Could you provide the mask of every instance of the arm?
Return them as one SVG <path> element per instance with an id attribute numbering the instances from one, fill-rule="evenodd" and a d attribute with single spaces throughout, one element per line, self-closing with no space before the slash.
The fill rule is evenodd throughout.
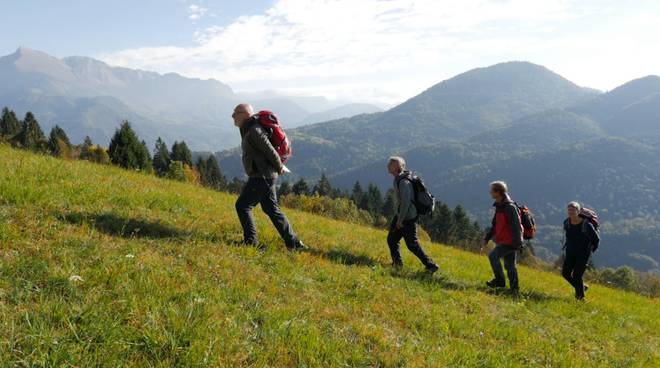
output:
<path id="1" fill-rule="evenodd" d="M 399 206 L 397 216 L 397 223 L 402 224 L 405 218 L 405 216 L 408 212 L 409 208 L 412 204 L 413 195 L 412 188 L 412 184 L 409 180 L 405 179 L 401 179 L 398 185 L 399 202 Z"/>
<path id="2" fill-rule="evenodd" d="M 253 129 L 250 133 L 251 142 L 253 143 L 254 147 L 264 154 L 268 162 L 276 169 L 278 173 L 281 173 L 283 169 L 283 163 L 282 163 L 278 153 L 272 145 L 267 136 L 261 129 Z"/>
<path id="3" fill-rule="evenodd" d="M 520 220 L 520 216 L 516 205 L 512 203 L 507 208 L 506 212 L 512 227 L 512 232 L 513 242 L 512 246 L 517 247 L 522 247 L 522 228 Z"/>

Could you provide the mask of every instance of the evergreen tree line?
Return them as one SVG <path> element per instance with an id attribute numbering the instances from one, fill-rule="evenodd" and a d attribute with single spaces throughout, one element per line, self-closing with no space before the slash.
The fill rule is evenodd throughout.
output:
<path id="1" fill-rule="evenodd" d="M 309 196 L 315 196 L 347 199 L 354 203 L 358 209 L 366 211 L 374 218 L 373 224 L 377 226 L 387 226 L 389 221 L 395 216 L 397 209 L 397 202 L 396 193 L 392 187 L 384 195 L 375 184 L 370 183 L 365 190 L 358 180 L 350 192 L 341 190 L 337 188 L 333 188 L 327 176 L 323 174 L 316 184 L 311 186 L 302 178 L 292 184 L 286 181 L 281 184 L 278 190 L 278 196 L 285 196 L 291 194 Z M 458 205 L 452 209 L 442 202 L 438 202 L 432 215 L 422 217 L 420 224 L 429 235 L 433 241 L 457 245 L 470 250 L 479 250 L 482 244 L 483 232 L 477 221 L 471 220 L 464 208 Z"/>

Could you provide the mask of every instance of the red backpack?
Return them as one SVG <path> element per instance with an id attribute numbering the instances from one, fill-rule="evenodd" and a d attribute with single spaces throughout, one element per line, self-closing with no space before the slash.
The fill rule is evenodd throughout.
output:
<path id="1" fill-rule="evenodd" d="M 269 139 L 271 143 L 281 158 L 282 163 L 286 163 L 292 155 L 292 151 L 290 142 L 285 133 L 276 116 L 272 111 L 262 110 L 257 113 L 254 117 L 265 130 L 267 131 Z"/>
<path id="2" fill-rule="evenodd" d="M 589 221 L 593 226 L 596 231 L 600 231 L 600 223 L 598 215 L 594 210 L 588 208 L 582 207 L 579 216 Z"/>

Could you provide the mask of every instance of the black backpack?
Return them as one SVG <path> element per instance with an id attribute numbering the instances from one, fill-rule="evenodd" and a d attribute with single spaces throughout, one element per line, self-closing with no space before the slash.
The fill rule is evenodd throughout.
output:
<path id="1" fill-rule="evenodd" d="M 410 174 L 400 179 L 399 182 L 402 180 L 408 180 L 412 183 L 414 195 L 413 202 L 417 211 L 418 215 L 425 215 L 432 214 L 435 208 L 436 203 L 435 198 L 429 191 L 421 177 L 411 174 Z"/>

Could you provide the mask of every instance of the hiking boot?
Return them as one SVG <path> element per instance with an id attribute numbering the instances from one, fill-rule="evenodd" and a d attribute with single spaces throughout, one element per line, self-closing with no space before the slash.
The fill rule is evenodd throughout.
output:
<path id="1" fill-rule="evenodd" d="M 519 288 L 515 287 L 517 288 L 511 288 L 509 291 L 512 296 L 519 296 L 520 292 Z"/>
<path id="2" fill-rule="evenodd" d="M 309 247 L 305 245 L 302 241 L 298 240 L 297 239 L 294 243 L 294 245 L 290 247 L 287 246 L 288 251 L 293 252 L 301 251 L 310 249 L 309 248 Z"/>
<path id="3" fill-rule="evenodd" d="M 439 266 L 436 264 L 432 264 L 427 266 L 426 267 L 426 272 L 430 273 L 428 274 L 433 274 L 439 270 Z"/>
<path id="4" fill-rule="evenodd" d="M 506 287 L 506 282 L 503 280 L 495 278 L 495 279 L 492 280 L 485 283 L 490 288 L 502 288 Z"/>

